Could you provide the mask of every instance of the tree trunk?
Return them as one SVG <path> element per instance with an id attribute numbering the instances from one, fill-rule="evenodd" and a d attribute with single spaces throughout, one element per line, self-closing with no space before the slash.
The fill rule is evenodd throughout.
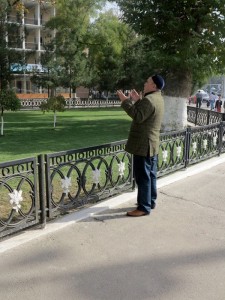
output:
<path id="1" fill-rule="evenodd" d="M 54 112 L 54 128 L 56 128 L 56 112 Z"/>
<path id="2" fill-rule="evenodd" d="M 165 112 L 163 121 L 162 126 L 162 132 L 169 131 L 174 131 L 184 129 L 187 127 L 187 100 L 190 95 L 192 87 L 192 77 L 190 72 L 182 70 L 176 71 L 171 71 L 171 73 L 166 75 L 165 84 L 165 93 L 164 97 L 165 105 Z"/>
<path id="3" fill-rule="evenodd" d="M 4 126 L 4 122 L 3 115 L 1 115 L 1 136 L 5 135 L 4 134 L 3 132 Z"/>
<path id="4" fill-rule="evenodd" d="M 160 129 L 164 132 L 169 131 L 175 131 L 183 129 L 187 127 L 187 98 L 177 97 L 164 96 L 165 108 L 164 118 L 162 124 L 162 129 Z"/>
<path id="5" fill-rule="evenodd" d="M 50 88 L 50 97 L 52 97 L 56 96 L 56 89 L 54 88 Z"/>

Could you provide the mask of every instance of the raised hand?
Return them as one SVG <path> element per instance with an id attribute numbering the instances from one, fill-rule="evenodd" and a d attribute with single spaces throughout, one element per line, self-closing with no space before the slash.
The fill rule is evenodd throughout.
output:
<path id="1" fill-rule="evenodd" d="M 120 100 L 123 101 L 127 99 L 129 99 L 129 97 L 125 95 L 122 91 L 123 90 L 117 90 L 117 92 L 116 92 Z"/>

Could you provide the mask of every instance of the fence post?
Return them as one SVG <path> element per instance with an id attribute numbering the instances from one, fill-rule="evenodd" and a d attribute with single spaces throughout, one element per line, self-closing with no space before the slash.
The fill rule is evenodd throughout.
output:
<path id="1" fill-rule="evenodd" d="M 133 154 L 131 154 L 131 174 L 132 188 L 133 192 L 135 190 L 136 184 L 134 173 L 134 165 Z"/>
<path id="2" fill-rule="evenodd" d="M 198 112 L 198 108 L 196 107 L 195 121 L 194 123 L 196 127 L 197 124 L 197 120 Z"/>
<path id="3" fill-rule="evenodd" d="M 225 121 L 225 113 L 223 113 L 222 116 L 222 121 Z"/>
<path id="4" fill-rule="evenodd" d="M 44 228 L 46 224 L 46 201 L 45 188 L 44 190 L 45 184 L 45 171 L 44 156 L 42 155 L 38 155 L 38 167 L 39 185 L 39 194 L 40 206 L 41 214 L 40 219 L 41 227 Z"/>
<path id="5" fill-rule="evenodd" d="M 210 114 L 210 110 L 208 110 L 207 113 L 207 124 L 205 125 L 209 125 Z"/>
<path id="6" fill-rule="evenodd" d="M 220 122 L 219 127 L 219 134 L 218 139 L 219 137 L 219 150 L 218 148 L 219 152 L 218 154 L 220 157 L 221 151 L 222 153 L 223 138 L 223 122 Z"/>
<path id="7" fill-rule="evenodd" d="M 184 156 L 185 162 L 185 168 L 187 168 L 189 163 L 189 158 L 190 148 L 191 132 L 191 128 L 187 128 L 186 130 L 185 141 L 186 139 L 185 146 L 185 152 Z"/>

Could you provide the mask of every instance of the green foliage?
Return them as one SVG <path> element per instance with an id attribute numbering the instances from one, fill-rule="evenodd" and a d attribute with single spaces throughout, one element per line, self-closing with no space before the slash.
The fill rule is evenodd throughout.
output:
<path id="1" fill-rule="evenodd" d="M 93 83 L 99 90 L 110 90 L 112 91 L 119 87 L 124 89 L 133 82 L 129 76 L 133 72 L 130 72 L 130 65 L 132 50 L 138 39 L 132 29 L 126 24 L 122 22 L 112 12 L 109 12 L 102 14 L 95 21 L 90 29 L 90 33 L 92 44 L 90 45 L 89 58 L 91 66 L 95 66 L 97 74 Z"/>
<path id="2" fill-rule="evenodd" d="M 54 113 L 54 120 L 53 125 L 55 129 L 56 127 L 56 112 L 63 112 L 65 109 L 66 102 L 63 96 L 61 95 L 57 95 L 59 96 L 53 96 L 48 99 L 47 102 L 45 102 L 40 105 L 40 109 L 45 113 L 45 111 L 53 111 Z"/>
<path id="3" fill-rule="evenodd" d="M 0 90 L 0 101 L 1 119 L 1 130 L 0 135 L 3 136 L 4 132 L 4 117 L 3 119 L 4 110 L 10 110 L 15 111 L 21 107 L 21 105 L 20 101 L 17 97 L 14 91 L 13 91 L 9 89 L 4 89 Z"/>
<path id="4" fill-rule="evenodd" d="M 7 90 L 3 89 L 4 90 L 0 90 L 0 108 L 3 114 L 4 109 L 5 110 L 10 110 L 15 111 L 21 108 L 21 103 L 19 99 L 17 97 L 14 91 L 10 90 L 11 89 Z"/>
<path id="5" fill-rule="evenodd" d="M 47 102 L 42 102 L 39 107 L 44 114 L 46 111 L 49 111 L 48 104 Z"/>
<path id="6" fill-rule="evenodd" d="M 45 74 L 36 72 L 33 77 L 33 81 L 37 84 L 46 87 L 54 88 L 62 86 L 67 88 L 74 89 L 78 86 L 83 85 L 87 85 L 89 82 L 90 73 L 88 69 L 87 49 L 88 47 L 88 29 L 90 22 L 90 17 L 102 1 L 86 0 L 58 0 L 56 3 L 56 16 L 47 22 L 46 29 L 54 31 L 56 33 L 45 47 L 46 52 L 42 54 L 41 61 L 42 65 L 47 71 Z"/>
<path id="7" fill-rule="evenodd" d="M 179 1 L 175 0 L 168 1 L 162 0 L 141 1 L 131 0 L 117 0 L 116 2 L 120 5 L 123 15 L 124 20 L 133 27 L 136 32 L 148 39 L 149 48 L 148 55 L 153 69 L 166 75 L 167 79 L 167 88 L 166 92 L 172 96 L 185 96 L 190 92 L 192 84 L 197 84 L 203 81 L 214 73 L 221 73 L 225 71 L 225 54 L 224 50 L 225 36 L 225 0 L 220 1 L 216 0 L 201 0 L 197 1 L 191 0 L 183 0 Z"/>
<path id="8" fill-rule="evenodd" d="M 44 112 L 45 111 L 50 111 L 57 112 L 55 111 L 63 112 L 65 110 L 66 102 L 63 96 L 62 95 L 58 95 L 58 96 L 51 97 L 46 101 L 48 102 L 44 102 L 40 105 L 40 109 Z"/>

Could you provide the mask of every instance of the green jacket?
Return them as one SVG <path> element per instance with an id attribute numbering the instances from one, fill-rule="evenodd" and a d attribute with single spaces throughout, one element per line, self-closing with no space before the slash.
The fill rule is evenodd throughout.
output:
<path id="1" fill-rule="evenodd" d="M 121 106 L 129 116 L 133 119 L 130 130 L 128 139 L 125 150 L 129 153 L 142 156 L 146 156 L 148 155 L 153 156 L 158 154 L 159 148 L 160 130 L 164 112 L 164 101 L 160 91 L 159 91 L 148 94 L 142 99 L 133 104 L 131 100 L 128 99 L 122 102 Z"/>

